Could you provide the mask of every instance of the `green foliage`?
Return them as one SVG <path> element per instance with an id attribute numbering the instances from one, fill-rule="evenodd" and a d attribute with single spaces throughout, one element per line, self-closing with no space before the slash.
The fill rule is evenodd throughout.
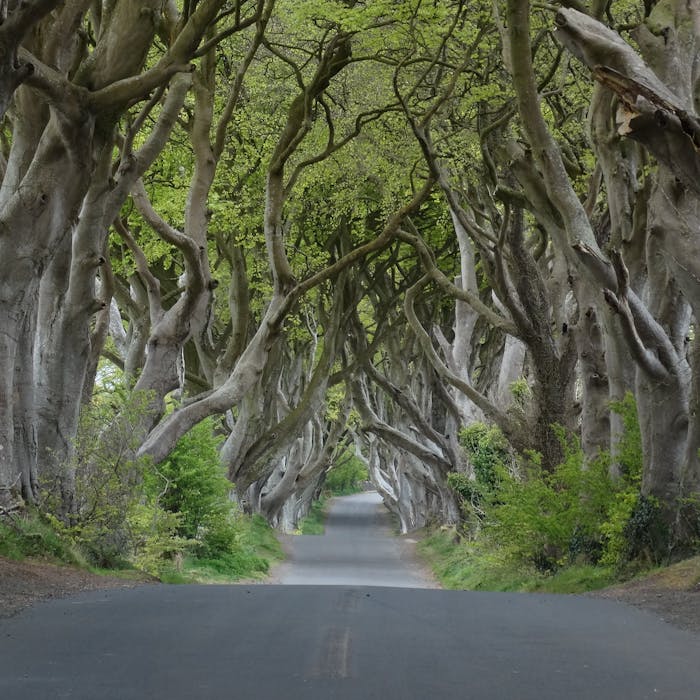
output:
<path id="1" fill-rule="evenodd" d="M 537 454 L 530 454 L 516 469 L 503 435 L 495 428 L 477 422 L 463 430 L 460 437 L 474 471 L 474 477 L 455 473 L 448 475 L 448 483 L 459 497 L 465 522 L 464 530 L 495 556 L 525 568 L 533 568 L 542 573 L 552 573 L 576 564 L 619 568 L 636 559 L 651 564 L 655 561 L 653 554 L 664 535 L 661 529 L 658 506 L 654 501 L 640 497 L 642 465 L 641 439 L 634 400 L 630 394 L 610 407 L 622 417 L 624 433 L 620 436 L 616 470 L 611 469 L 611 458 L 606 452 L 591 460 L 586 458 L 577 439 L 565 435 L 563 429 L 556 427 L 563 453 L 563 461 L 551 471 L 544 470 Z"/>
<path id="2" fill-rule="evenodd" d="M 641 486 L 643 463 L 643 457 L 641 433 L 634 396 L 631 392 L 627 392 L 622 400 L 617 402 L 611 402 L 610 409 L 621 417 L 623 425 L 623 431 L 618 440 L 616 457 L 622 474 L 629 484 Z"/>
<path id="3" fill-rule="evenodd" d="M 502 477 L 507 471 L 507 465 L 511 461 L 510 452 L 506 439 L 497 427 L 476 422 L 462 429 L 460 433 L 460 442 L 468 453 L 477 483 L 483 488 L 490 490 L 495 488 Z"/>
<path id="4" fill-rule="evenodd" d="M 153 493 L 161 492 L 160 501 L 166 510 L 179 514 L 178 534 L 185 538 L 196 539 L 200 553 L 204 556 L 214 556 L 219 552 L 227 551 L 230 541 L 235 539 L 234 507 L 229 498 L 232 485 L 225 475 L 218 453 L 221 440 L 214 433 L 214 420 L 208 419 L 198 424 L 181 438 L 167 460 L 160 464 L 155 473 L 156 478 L 150 481 L 149 490 Z"/>
<path id="5" fill-rule="evenodd" d="M 612 568 L 582 564 L 573 565 L 556 572 L 541 572 L 531 565 L 524 565 L 505 555 L 503 551 L 485 542 L 466 542 L 453 531 L 443 529 L 434 532 L 419 543 L 419 551 L 432 568 L 443 587 L 447 589 L 505 591 L 536 591 L 558 593 L 578 593 L 607 586 L 615 580 Z"/>
<path id="6" fill-rule="evenodd" d="M 271 529 L 262 518 L 244 516 L 229 497 L 232 486 L 225 475 L 218 456 L 219 439 L 215 434 L 213 420 L 203 421 L 180 439 L 169 458 L 156 467 L 147 460 L 134 459 L 138 443 L 138 427 L 148 408 L 150 396 L 113 389 L 108 395 L 100 395 L 83 414 L 72 463 L 60 474 L 44 482 L 42 509 L 47 513 L 60 512 L 60 478 L 74 473 L 76 495 L 73 509 L 62 518 L 47 516 L 7 521 L 0 526 L 0 534 L 6 533 L 0 552 L 13 557 L 50 553 L 65 561 L 73 561 L 72 548 L 78 548 L 93 566 L 108 568 L 133 566 L 168 581 L 230 580 L 236 578 L 262 575 L 267 572 L 270 559 L 281 558 L 280 547 Z"/>
<path id="7" fill-rule="evenodd" d="M 17 514 L 11 514 L 0 520 L 0 556 L 20 560 L 26 557 L 34 557 L 49 558 L 75 564 L 80 564 L 84 563 L 82 558 L 69 539 L 64 536 L 53 526 L 51 521 L 33 509 Z"/>
<path id="8" fill-rule="evenodd" d="M 307 516 L 299 523 L 299 532 L 303 535 L 321 535 L 325 533 L 326 501 L 323 497 L 314 501 Z"/>
<path id="9" fill-rule="evenodd" d="M 521 407 L 531 398 L 532 392 L 526 378 L 520 378 L 510 383 L 510 391 L 516 404 Z"/>
<path id="10" fill-rule="evenodd" d="M 478 482 L 474 479 L 472 479 L 466 474 L 459 472 L 450 472 L 447 476 L 447 482 L 450 487 L 458 496 L 463 504 L 468 503 L 474 504 L 480 501 L 483 497 L 483 493 Z"/>
<path id="11" fill-rule="evenodd" d="M 157 492 L 161 506 L 171 515 L 179 541 L 187 543 L 190 554 L 187 565 L 191 576 L 202 578 L 208 572 L 215 577 L 236 578 L 266 573 L 269 565 L 267 558 L 257 550 L 264 544 L 272 553 L 278 551 L 270 539 L 269 529 L 262 519 L 245 517 L 230 499 L 232 485 L 225 475 L 218 453 L 221 440 L 214 432 L 215 422 L 210 419 L 201 422 L 180 439 L 168 459 L 161 464 L 149 482 L 148 489 L 153 497 Z"/>
<path id="12" fill-rule="evenodd" d="M 369 477 L 367 469 L 363 462 L 348 450 L 336 461 L 326 474 L 324 485 L 324 489 L 333 495 L 348 495 L 362 491 L 362 482 L 366 482 Z"/>
<path id="13" fill-rule="evenodd" d="M 236 546 L 230 548 L 228 552 L 220 553 L 215 557 L 189 557 L 184 560 L 182 571 L 178 572 L 171 571 L 167 573 L 166 580 L 173 583 L 211 581 L 227 582 L 233 579 L 250 578 L 260 578 L 268 573 L 270 563 L 283 557 L 281 547 L 271 527 L 260 515 L 250 517 L 240 514 L 236 517 Z"/>
<path id="14" fill-rule="evenodd" d="M 171 575 L 185 559 L 199 560 L 198 566 L 216 575 L 238 576 L 242 570 L 247 575 L 266 570 L 266 559 L 256 551 L 262 537 L 258 526 L 240 513 L 228 497 L 232 486 L 225 475 L 218 456 L 219 438 L 215 437 L 213 420 L 202 422 L 181 438 L 169 458 L 158 466 L 133 457 L 138 446 L 138 425 L 148 407 L 149 396 L 113 391 L 107 400 L 101 398 L 84 412 L 75 446 L 75 459 L 70 468 L 75 475 L 76 493 L 75 508 L 62 520 L 51 518 L 54 530 L 79 547 L 93 565 L 110 568 L 133 565 L 156 576 Z M 43 508 L 48 512 L 57 512 L 55 489 L 45 488 Z"/>
<path id="15" fill-rule="evenodd" d="M 447 475 L 447 483 L 457 495 L 464 521 L 464 529 L 473 535 L 480 530 L 488 503 L 492 500 L 499 485 L 509 472 L 509 466 L 512 462 L 512 456 L 506 439 L 498 428 L 476 422 L 460 430 L 460 443 L 468 454 L 473 473 L 473 477 L 464 473 L 453 472 Z"/>
<path id="16" fill-rule="evenodd" d="M 580 561 L 595 564 L 600 558 L 605 543 L 600 527 L 606 520 L 614 488 L 609 472 L 609 460 L 605 455 L 587 463 L 577 439 L 566 440 L 560 429 L 560 437 L 565 459 L 551 472 L 546 472 L 537 464 L 530 464 L 526 478 L 510 475 L 504 478 L 499 489 L 497 499 L 488 512 L 486 530 L 513 558 L 528 562 L 543 571 L 553 571 L 568 562 Z"/>
<path id="17" fill-rule="evenodd" d="M 78 434 L 74 442 L 74 457 L 61 476 L 75 479 L 75 496 L 71 510 L 60 519 L 54 518 L 54 525 L 73 541 L 95 566 L 116 567 L 124 565 L 137 552 L 143 533 L 131 521 L 135 508 L 142 502 L 144 474 L 151 468 L 149 460 L 133 458 L 140 443 L 138 426 L 148 408 L 150 397 L 144 393 L 116 391 L 107 396 L 100 396 L 82 412 Z M 42 509 L 47 513 L 61 513 L 61 508 L 57 502 L 60 497 L 55 484 L 56 475 L 48 475 L 42 484 Z M 156 518 L 160 515 L 155 511 L 152 518 Z"/>
<path id="18" fill-rule="evenodd" d="M 189 544 L 188 540 L 178 535 L 179 514 L 166 511 L 153 499 L 147 497 L 143 502 L 134 504 L 130 510 L 128 518 L 130 533 L 131 556 L 130 561 L 139 569 L 153 575 L 158 576 L 185 552 Z"/>
<path id="19" fill-rule="evenodd" d="M 640 507 L 642 497 L 640 492 L 643 464 L 641 434 L 634 397 L 629 391 L 621 401 L 611 403 L 611 410 L 621 416 L 623 425 L 623 433 L 619 437 L 617 447 L 617 462 L 621 476 L 613 494 L 606 521 L 601 526 L 601 531 L 606 540 L 605 550 L 601 559 L 602 563 L 612 565 L 621 566 L 630 561 L 639 558 L 648 547 L 643 523 L 646 517 L 646 525 L 651 525 L 656 516 L 650 517 L 655 504 L 651 500 Z"/>

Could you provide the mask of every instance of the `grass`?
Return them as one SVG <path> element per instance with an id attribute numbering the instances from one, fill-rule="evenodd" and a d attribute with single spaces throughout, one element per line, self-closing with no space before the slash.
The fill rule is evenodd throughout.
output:
<path id="1" fill-rule="evenodd" d="M 75 546 L 66 538 L 61 536 L 49 523 L 36 512 L 31 509 L 21 514 L 10 516 L 0 521 L 0 555 L 10 559 L 19 560 L 29 557 L 41 558 L 60 563 L 65 563 L 81 566 L 87 566 L 86 561 Z"/>
<path id="2" fill-rule="evenodd" d="M 695 556 L 663 568 L 654 570 L 635 577 L 635 581 L 642 576 L 650 586 L 656 588 L 669 590 L 684 591 L 697 590 L 700 586 L 700 556 Z"/>
<path id="3" fill-rule="evenodd" d="M 259 514 L 248 518 L 242 518 L 237 545 L 232 551 L 215 558 L 184 557 L 181 568 L 174 567 L 165 570 L 161 575 L 161 581 L 168 583 L 228 583 L 245 579 L 262 579 L 268 574 L 271 564 L 282 559 L 284 555 L 281 546 L 269 524 Z"/>
<path id="4" fill-rule="evenodd" d="M 272 563 L 283 558 L 283 552 L 273 530 L 261 516 L 240 518 L 236 544 L 230 551 L 216 558 L 208 559 L 185 557 L 180 566 L 174 564 L 164 567 L 159 578 L 166 583 L 226 583 L 243 579 L 261 579 L 267 574 Z M 89 571 L 94 574 L 131 580 L 142 580 L 149 575 L 125 562 L 124 568 L 104 568 L 91 566 L 76 546 L 36 512 L 30 511 L 0 521 L 0 556 L 16 560 L 31 558 L 75 566 Z"/>
<path id="5" fill-rule="evenodd" d="M 563 568 L 549 575 L 510 560 L 502 551 L 482 549 L 458 539 L 454 530 L 439 530 L 428 534 L 419 543 L 418 549 L 444 588 L 462 590 L 513 591 L 532 591 L 556 593 L 579 593 L 606 587 L 616 581 L 614 571 L 610 568 L 576 564 Z"/>
<path id="6" fill-rule="evenodd" d="M 325 531 L 325 521 L 327 513 L 326 510 L 327 502 L 326 498 L 322 498 L 312 503 L 309 513 L 299 524 L 299 533 L 303 535 L 323 535 Z"/>

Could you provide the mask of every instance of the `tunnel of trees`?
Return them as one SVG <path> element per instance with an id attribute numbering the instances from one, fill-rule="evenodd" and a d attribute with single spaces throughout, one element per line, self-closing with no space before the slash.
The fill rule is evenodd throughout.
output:
<path id="1" fill-rule="evenodd" d="M 333 463 L 359 458 L 404 530 L 460 520 L 482 474 L 469 444 L 470 425 L 494 438 L 519 477 L 552 473 L 578 444 L 585 468 L 606 453 L 609 482 L 626 478 L 625 423 L 632 411 L 638 418 L 642 464 L 634 509 L 651 503 L 669 549 L 698 537 L 700 481 L 700 346 L 695 339 L 700 297 L 700 6 L 685 0 L 568 0 L 564 2 L 420 0 L 0 0 L 0 171 L 0 508 L 5 514 L 35 503 L 66 523 L 86 509 L 86 484 L 103 462 L 162 465 L 197 425 L 215 435 L 219 458 L 241 506 L 288 530 L 304 516 Z M 133 468 L 119 477 L 138 480 Z"/>

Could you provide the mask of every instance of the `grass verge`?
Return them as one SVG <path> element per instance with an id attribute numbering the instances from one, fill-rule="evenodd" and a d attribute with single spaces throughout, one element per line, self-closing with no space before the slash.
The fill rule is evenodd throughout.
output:
<path id="1" fill-rule="evenodd" d="M 236 543 L 229 552 L 215 559 L 205 559 L 187 556 L 180 562 L 165 566 L 158 577 L 165 583 L 228 583 L 243 579 L 261 579 L 266 576 L 272 563 L 283 558 L 283 552 L 273 530 L 261 516 L 239 518 Z M 148 575 L 124 562 L 124 568 L 103 568 L 91 566 L 76 546 L 58 532 L 37 513 L 29 512 L 0 520 L 0 555 L 12 560 L 39 559 L 53 563 L 75 566 L 98 575 L 134 580 L 141 580 Z"/>
<path id="2" fill-rule="evenodd" d="M 312 503 L 309 513 L 299 524 L 299 533 L 303 535 L 323 535 L 325 531 L 325 526 L 327 499 L 323 497 Z"/>
<path id="3" fill-rule="evenodd" d="M 284 555 L 281 546 L 269 524 L 259 514 L 241 519 L 237 546 L 227 553 L 215 559 L 197 558 L 189 556 L 184 558 L 179 568 L 174 566 L 161 574 L 161 580 L 166 583 L 229 583 L 242 580 L 261 580 L 268 574 L 271 564 L 282 559 Z"/>
<path id="4" fill-rule="evenodd" d="M 472 590 L 566 593 L 580 593 L 605 587 L 617 582 L 612 568 L 572 564 L 553 573 L 542 573 L 514 562 L 498 550 L 483 550 L 473 544 L 459 539 L 454 530 L 438 530 L 427 534 L 418 544 L 418 551 L 431 568 L 443 587 L 447 589 Z"/>
<path id="5" fill-rule="evenodd" d="M 43 558 L 58 563 L 65 563 L 87 568 L 87 561 L 73 544 L 63 537 L 44 519 L 36 512 L 30 510 L 24 513 L 9 516 L 0 520 L 0 555 L 15 560 L 22 560 L 29 557 Z"/>

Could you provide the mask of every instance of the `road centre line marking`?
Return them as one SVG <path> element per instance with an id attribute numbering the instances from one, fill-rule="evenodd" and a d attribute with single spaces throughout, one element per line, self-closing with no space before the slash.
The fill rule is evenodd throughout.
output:
<path id="1" fill-rule="evenodd" d="M 349 677 L 351 644 L 351 634 L 349 628 L 339 628 L 335 627 L 328 630 L 325 636 L 319 652 L 318 662 L 310 674 L 311 678 L 345 679 Z"/>

